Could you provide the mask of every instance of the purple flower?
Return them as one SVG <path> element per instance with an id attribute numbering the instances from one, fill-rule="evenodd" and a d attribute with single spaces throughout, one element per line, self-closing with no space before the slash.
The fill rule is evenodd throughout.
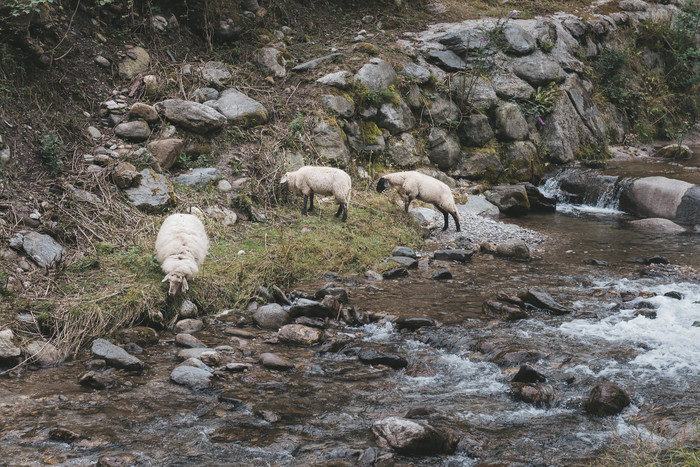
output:
<path id="1" fill-rule="evenodd" d="M 546 125 L 545 123 L 539 115 L 537 118 L 540 124 L 544 126 Z"/>

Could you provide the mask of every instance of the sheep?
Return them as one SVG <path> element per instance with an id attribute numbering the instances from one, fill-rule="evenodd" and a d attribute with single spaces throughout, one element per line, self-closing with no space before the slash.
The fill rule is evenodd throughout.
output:
<path id="1" fill-rule="evenodd" d="M 207 255 L 209 247 L 209 241 L 203 224 L 199 218 L 191 214 L 172 214 L 165 219 L 157 235 L 155 246 L 158 260 L 165 275 L 163 282 L 169 281 L 169 295 L 175 295 L 180 289 L 184 294 L 188 289 L 188 282 L 199 272 L 199 268 Z"/>
<path id="2" fill-rule="evenodd" d="M 444 216 L 444 224 L 443 231 L 447 230 L 448 226 L 448 212 L 454 218 L 457 232 L 461 232 L 460 221 L 460 216 L 455 204 L 454 198 L 450 189 L 446 184 L 430 176 L 414 171 L 406 171 L 387 174 L 380 178 L 377 184 L 376 190 L 380 193 L 390 187 L 394 187 L 402 198 L 404 203 L 406 213 L 412 200 L 417 199 L 434 205 Z"/>
<path id="3" fill-rule="evenodd" d="M 304 203 L 301 215 L 305 215 L 307 211 L 307 199 L 309 199 L 309 212 L 313 211 L 314 205 L 313 200 L 314 194 L 327 195 L 333 195 L 339 206 L 338 210 L 335 215 L 336 218 L 342 213 L 342 221 L 345 222 L 347 218 L 347 209 L 351 194 L 351 178 L 347 173 L 340 169 L 330 167 L 310 166 L 305 166 L 295 171 L 285 173 L 279 184 L 288 184 L 289 189 L 296 193 L 304 195 Z"/>

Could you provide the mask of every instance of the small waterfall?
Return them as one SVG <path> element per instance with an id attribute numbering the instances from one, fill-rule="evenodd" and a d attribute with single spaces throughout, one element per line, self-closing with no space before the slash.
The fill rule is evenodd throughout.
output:
<path id="1" fill-rule="evenodd" d="M 557 201 L 557 210 L 561 212 L 587 212 L 609 214 L 622 214 L 619 208 L 621 192 L 626 181 L 614 176 L 606 176 L 589 169 L 565 169 L 547 180 L 538 188 L 547 196 L 554 197 Z"/>

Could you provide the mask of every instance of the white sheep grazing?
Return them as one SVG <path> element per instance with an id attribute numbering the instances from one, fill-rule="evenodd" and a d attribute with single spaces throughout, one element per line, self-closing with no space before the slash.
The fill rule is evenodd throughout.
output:
<path id="1" fill-rule="evenodd" d="M 444 216 L 444 224 L 443 231 L 448 228 L 448 212 L 454 218 L 457 232 L 461 231 L 460 222 L 460 216 L 455 204 L 454 198 L 450 189 L 446 184 L 430 176 L 414 171 L 406 171 L 387 174 L 380 178 L 376 188 L 377 192 L 381 192 L 390 187 L 394 187 L 402 198 L 404 202 L 405 211 L 407 212 L 411 202 L 416 199 L 433 204 Z"/>
<path id="2" fill-rule="evenodd" d="M 169 295 L 175 295 L 180 288 L 184 294 L 188 289 L 188 281 L 196 275 L 208 252 L 209 242 L 203 223 L 193 214 L 172 214 L 165 219 L 158 233 L 155 245 L 157 258 L 165 275 L 163 282 L 170 281 Z"/>
<path id="3" fill-rule="evenodd" d="M 289 189 L 296 193 L 304 195 L 304 204 L 301 215 L 305 215 L 307 211 L 307 199 L 310 199 L 308 212 L 313 211 L 314 205 L 313 200 L 314 194 L 324 195 L 328 196 L 332 194 L 339 205 L 338 211 L 335 216 L 337 217 L 342 213 L 342 221 L 345 222 L 347 218 L 347 209 L 351 194 L 351 178 L 347 173 L 340 169 L 330 167 L 312 166 L 304 166 L 296 171 L 285 173 L 280 182 L 281 184 L 288 183 Z"/>

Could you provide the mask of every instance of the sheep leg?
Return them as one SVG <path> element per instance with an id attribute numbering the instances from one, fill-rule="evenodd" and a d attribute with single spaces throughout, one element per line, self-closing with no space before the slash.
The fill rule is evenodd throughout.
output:
<path id="1" fill-rule="evenodd" d="M 343 203 L 339 203 L 339 206 L 337 211 L 335 215 L 335 217 L 338 217 L 343 211 Z"/>
<path id="2" fill-rule="evenodd" d="M 309 207 L 308 212 L 313 212 L 314 208 L 314 194 L 312 191 L 310 194 L 310 203 Z"/>
<path id="3" fill-rule="evenodd" d="M 306 195 L 304 195 L 304 202 L 303 204 L 302 215 L 306 215 L 307 209 L 307 204 L 308 196 Z"/>
<path id="4" fill-rule="evenodd" d="M 452 216 L 455 222 L 456 226 L 456 231 L 459 232 L 461 231 L 461 229 L 459 221 L 456 214 L 455 213 L 451 213 Z"/>
<path id="5" fill-rule="evenodd" d="M 414 199 L 409 196 L 407 196 L 404 200 L 405 212 L 408 213 L 409 207 L 411 202 Z"/>
<path id="6" fill-rule="evenodd" d="M 449 218 L 448 216 L 448 212 L 445 210 L 439 207 L 437 207 L 439 211 L 443 214 L 444 218 L 444 226 L 442 230 L 442 231 L 446 231 L 448 227 Z M 459 224 L 458 227 L 459 229 Z"/>
<path id="7" fill-rule="evenodd" d="M 343 203 L 342 205 L 343 211 L 342 222 L 346 222 L 347 216 L 347 203 Z"/>

